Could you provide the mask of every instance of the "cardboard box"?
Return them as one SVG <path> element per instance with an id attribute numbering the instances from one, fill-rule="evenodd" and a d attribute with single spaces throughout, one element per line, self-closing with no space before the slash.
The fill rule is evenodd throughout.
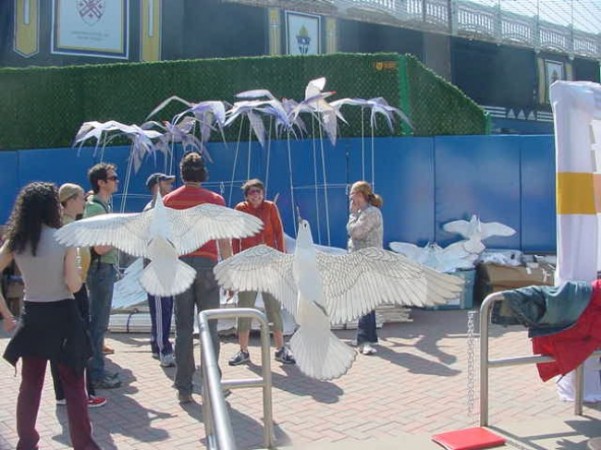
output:
<path id="1" fill-rule="evenodd" d="M 539 265 L 535 267 L 519 266 L 509 266 L 490 263 L 479 264 L 476 268 L 476 280 L 474 292 L 474 297 L 476 302 L 482 302 L 486 296 L 493 292 L 524 287 L 534 285 L 545 285 L 552 286 L 554 283 L 554 268 L 549 265 Z"/>

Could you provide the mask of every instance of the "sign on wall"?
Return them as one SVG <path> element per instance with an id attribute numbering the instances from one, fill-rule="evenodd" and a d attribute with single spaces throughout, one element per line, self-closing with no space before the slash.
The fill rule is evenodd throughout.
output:
<path id="1" fill-rule="evenodd" d="M 540 103 L 545 104 L 550 104 L 550 87 L 555 81 L 562 80 L 570 80 L 569 68 L 564 61 L 547 59 L 542 57 L 538 57 L 539 81 L 539 95 Z"/>
<path id="2" fill-rule="evenodd" d="M 321 53 L 321 16 L 289 11 L 285 11 L 286 35 L 286 52 L 290 55 L 313 55 Z"/>
<path id="3" fill-rule="evenodd" d="M 128 0 L 54 0 L 53 5 L 52 30 L 52 43 L 51 52 L 57 54 L 81 55 L 111 58 L 128 59 L 128 44 L 129 12 Z"/>

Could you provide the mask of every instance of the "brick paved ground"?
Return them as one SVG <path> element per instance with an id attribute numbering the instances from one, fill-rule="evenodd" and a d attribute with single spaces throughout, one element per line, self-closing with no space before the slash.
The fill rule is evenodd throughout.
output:
<path id="1" fill-rule="evenodd" d="M 277 444 L 298 446 L 347 440 L 365 441 L 370 439 L 389 440 L 406 434 L 425 435 L 477 425 L 477 391 L 473 417 L 467 416 L 467 315 L 465 311 L 417 311 L 412 312 L 413 323 L 388 324 L 380 331 L 381 341 L 378 354 L 372 357 L 359 355 L 350 372 L 336 381 L 323 382 L 306 378 L 294 367 L 273 366 L 273 394 Z M 175 369 L 163 369 L 151 358 L 147 336 L 142 334 L 110 334 L 106 342 L 117 351 L 110 358 L 112 370 L 119 369 L 125 382 L 123 388 L 99 392 L 109 398 L 106 407 L 90 410 L 96 438 L 103 449 L 138 450 L 177 448 L 181 450 L 203 447 L 204 441 L 200 394 L 195 394 L 196 403 L 183 407 L 178 404 L 171 384 Z M 517 366 L 492 370 L 490 424 L 560 420 L 566 423 L 574 419 L 572 404 L 558 401 L 553 382 L 544 384 L 539 380 L 534 366 Z M 262 408 L 260 389 L 237 390 L 227 399 L 238 446 L 246 449 L 262 447 Z M 44 449 L 70 448 L 64 407 L 55 406 L 50 377 L 48 372 L 38 423 Z M 20 378 L 6 362 L 0 364 L 0 449 L 16 447 L 14 411 Z M 492 327 L 491 358 L 529 354 L 529 343 L 524 328 L 504 328 Z M 228 367 L 226 360 L 238 349 L 233 339 L 227 337 L 222 344 L 221 363 L 225 378 L 240 378 L 259 374 L 259 366 Z M 585 414 L 594 424 L 601 423 L 601 405 L 585 405 Z M 258 341 L 255 337 L 251 351 L 252 361 L 259 361 Z M 337 331 L 338 336 L 347 341 L 353 338 L 353 331 Z M 0 339 L 0 351 L 4 350 L 8 339 L 4 335 Z"/>

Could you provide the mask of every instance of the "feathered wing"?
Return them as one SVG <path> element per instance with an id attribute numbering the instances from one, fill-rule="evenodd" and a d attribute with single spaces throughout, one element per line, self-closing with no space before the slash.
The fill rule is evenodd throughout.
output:
<path id="1" fill-rule="evenodd" d="M 324 293 L 323 302 L 332 323 L 340 323 L 353 320 L 369 312 L 382 303 L 390 303 L 408 306 L 431 306 L 443 303 L 460 295 L 464 284 L 463 280 L 447 274 L 443 274 L 414 262 L 401 255 L 378 248 L 366 248 L 346 255 L 334 256 L 318 252 L 318 264 L 322 279 Z"/>
<path id="2" fill-rule="evenodd" d="M 481 232 L 482 234 L 481 239 L 483 240 L 489 237 L 494 236 L 511 236 L 515 234 L 516 230 L 510 227 L 499 222 L 489 222 L 485 223 L 481 222 Z"/>
<path id="3" fill-rule="evenodd" d="M 140 213 L 117 214 L 113 213 L 100 215 L 73 222 L 55 231 L 55 237 L 62 245 L 88 247 L 102 245 L 109 245 L 115 247 L 124 252 L 136 257 L 148 257 L 147 249 L 149 228 L 152 218 L 152 210 Z"/>
<path id="4" fill-rule="evenodd" d="M 470 235 L 470 222 L 463 220 L 456 220 L 447 223 L 442 226 L 444 230 L 450 233 L 455 233 L 459 234 L 463 237 L 469 239 Z"/>
<path id="5" fill-rule="evenodd" d="M 276 250 L 265 245 L 259 245 L 246 250 L 220 262 L 214 269 L 217 281 L 223 288 L 238 291 L 252 291 L 267 292 L 273 295 L 294 317 L 297 313 L 297 289 L 292 270 L 294 256 Z"/>
<path id="6" fill-rule="evenodd" d="M 242 238 L 254 235 L 262 229 L 263 225 L 261 220 L 249 214 L 222 206 L 207 203 L 183 210 L 178 210 L 166 208 L 168 212 L 167 216 L 171 227 L 171 241 L 181 256 L 197 249 L 210 240 L 219 239 Z"/>

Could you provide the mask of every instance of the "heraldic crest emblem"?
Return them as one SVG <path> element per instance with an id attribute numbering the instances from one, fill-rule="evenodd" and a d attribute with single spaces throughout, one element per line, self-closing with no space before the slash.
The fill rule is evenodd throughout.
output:
<path id="1" fill-rule="evenodd" d="M 79 14 L 83 21 L 90 25 L 95 25 L 102 17 L 105 11 L 105 0 L 77 0 L 77 9 Z"/>

